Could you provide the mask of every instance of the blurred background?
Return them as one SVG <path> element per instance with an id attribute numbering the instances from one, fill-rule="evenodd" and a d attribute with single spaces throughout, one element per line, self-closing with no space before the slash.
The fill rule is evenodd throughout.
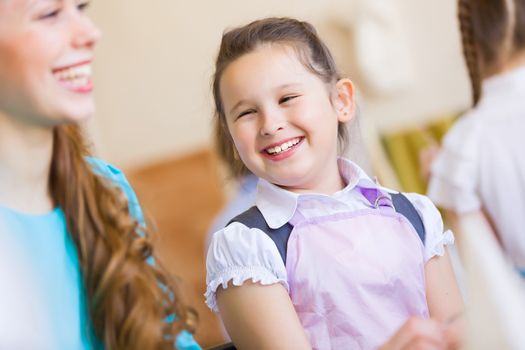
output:
<path id="1" fill-rule="evenodd" d="M 195 338 L 204 346 L 220 343 L 224 338 L 216 317 L 204 306 L 205 276 L 205 243 L 209 225 L 230 196 L 231 188 L 215 156 L 211 136 L 212 114 L 211 79 L 215 57 L 223 30 L 267 16 L 292 16 L 312 22 L 332 52 L 343 74 L 358 85 L 359 123 L 353 126 L 360 136 L 350 143 L 355 155 L 372 174 L 376 174 L 386 186 L 424 193 L 426 184 L 420 169 L 419 150 L 440 138 L 457 115 L 470 106 L 470 89 L 462 55 L 454 0 L 427 1 L 415 0 L 255 0 L 193 1 L 163 0 L 143 1 L 131 0 L 93 1 L 89 11 L 104 35 L 98 46 L 95 67 L 97 114 L 88 127 L 96 154 L 124 170 L 137 192 L 151 223 L 159 232 L 155 242 L 166 267 L 183 281 L 184 294 L 200 315 L 200 326 Z"/>

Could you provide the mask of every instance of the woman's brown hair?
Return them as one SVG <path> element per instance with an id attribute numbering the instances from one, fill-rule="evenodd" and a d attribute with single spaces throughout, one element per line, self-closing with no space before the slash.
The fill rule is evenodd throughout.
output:
<path id="1" fill-rule="evenodd" d="M 87 161 L 88 152 L 79 127 L 75 125 L 63 125 L 54 130 L 54 145 L 50 178 L 50 188 L 55 205 L 60 207 L 65 215 L 68 231 L 76 245 L 88 301 L 89 313 L 97 339 L 102 342 L 107 350 L 126 350 L 173 349 L 175 337 L 182 328 L 191 329 L 191 312 L 180 301 L 173 282 L 157 263 L 151 265 L 152 249 L 147 228 L 140 225 L 130 213 L 127 199 L 121 190 L 97 173 Z M 177 320 L 168 322 L 174 315 Z"/>
<path id="2" fill-rule="evenodd" d="M 481 88 L 482 80 L 486 77 L 497 72 L 506 61 L 517 52 L 525 48 L 525 0 L 458 0 L 458 15 L 464 56 L 468 70 L 472 88 L 472 97 L 474 107 L 478 102 L 482 93 Z"/>
<path id="3" fill-rule="evenodd" d="M 340 77 L 333 58 L 329 50 L 319 37 L 314 27 L 309 23 L 289 18 L 267 18 L 252 22 L 244 26 L 227 31 L 223 34 L 219 51 L 217 56 L 212 89 L 215 103 L 215 113 L 214 124 L 215 140 L 219 156 L 228 166 L 233 176 L 238 177 L 250 173 L 237 155 L 233 141 L 227 125 L 220 90 L 220 81 L 224 71 L 232 62 L 244 55 L 254 51 L 260 46 L 266 44 L 280 44 L 292 47 L 304 66 L 327 84 L 334 84 Z M 347 139 L 345 126 L 339 125 L 338 134 L 341 148 L 345 148 Z"/>

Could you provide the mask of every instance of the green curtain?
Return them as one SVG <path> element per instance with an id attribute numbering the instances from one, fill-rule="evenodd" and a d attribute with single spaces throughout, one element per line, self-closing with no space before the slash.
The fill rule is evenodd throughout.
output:
<path id="1" fill-rule="evenodd" d="M 382 142 L 392 166 L 398 177 L 403 191 L 410 192 L 425 193 L 428 185 L 422 175 L 419 155 L 422 150 L 430 145 L 434 142 L 440 143 L 442 138 L 453 123 L 457 117 L 457 114 L 442 117 L 422 126 L 404 130 L 400 132 L 389 133 L 382 136 Z"/>

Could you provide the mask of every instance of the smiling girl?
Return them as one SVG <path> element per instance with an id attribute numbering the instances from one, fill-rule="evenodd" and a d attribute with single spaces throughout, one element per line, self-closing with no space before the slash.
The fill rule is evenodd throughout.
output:
<path id="1" fill-rule="evenodd" d="M 287 18 L 267 18 L 227 32 L 223 36 L 217 60 L 213 87 L 216 109 L 216 128 L 219 150 L 239 175 L 250 171 L 259 177 L 255 207 L 237 217 L 226 227 L 213 235 L 207 257 L 207 303 L 211 309 L 219 312 L 236 346 L 242 349 L 361 349 L 417 349 L 453 347 L 458 338 L 459 323 L 447 326 L 446 321 L 460 312 L 462 305 L 445 246 L 453 242 L 452 233 L 443 231 L 443 224 L 438 211 L 426 197 L 415 194 L 400 194 L 376 184 L 354 162 L 338 157 L 338 140 L 345 142 L 344 125 L 356 115 L 354 87 L 350 80 L 340 78 L 331 55 L 310 24 Z"/>

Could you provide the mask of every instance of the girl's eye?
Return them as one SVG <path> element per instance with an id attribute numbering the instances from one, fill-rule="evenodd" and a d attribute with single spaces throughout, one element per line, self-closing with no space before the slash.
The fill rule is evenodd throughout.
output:
<path id="1" fill-rule="evenodd" d="M 60 13 L 60 9 L 55 9 L 45 12 L 38 17 L 38 18 L 43 20 L 47 19 L 51 19 L 57 17 Z"/>
<path id="2" fill-rule="evenodd" d="M 250 114 L 255 113 L 255 110 L 251 109 L 249 110 L 247 110 L 242 112 L 238 115 L 237 119 Z"/>
<path id="3" fill-rule="evenodd" d="M 279 104 L 285 103 L 298 97 L 300 96 L 298 95 L 288 95 L 283 97 L 279 100 Z"/>

